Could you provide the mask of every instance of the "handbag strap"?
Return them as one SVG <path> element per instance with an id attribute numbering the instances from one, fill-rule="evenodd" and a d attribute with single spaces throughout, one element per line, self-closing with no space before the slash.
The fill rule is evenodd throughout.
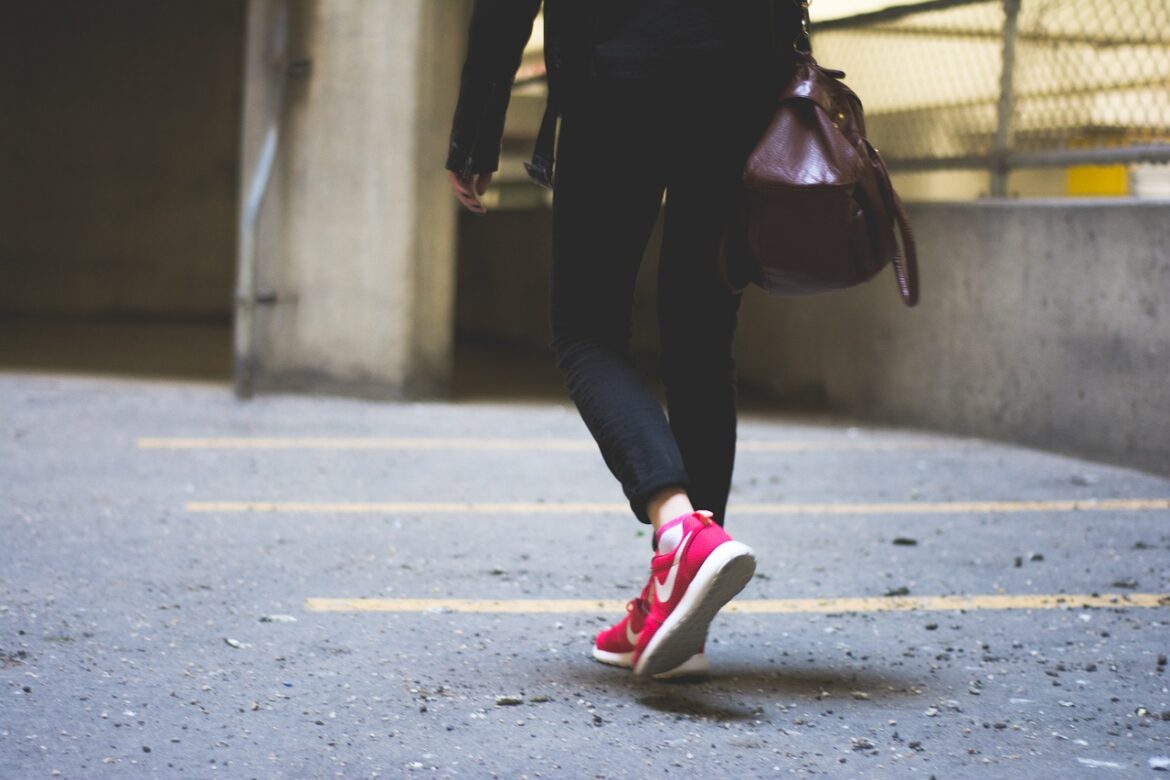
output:
<path id="1" fill-rule="evenodd" d="M 796 51 L 812 55 L 810 10 L 809 9 L 812 0 L 792 0 L 801 10 L 801 15 L 800 28 L 794 41 L 793 45 Z"/>
<path id="2" fill-rule="evenodd" d="M 901 297 L 905 305 L 913 307 L 918 303 L 919 293 L 918 270 L 916 243 L 904 205 L 899 195 L 891 188 L 894 211 L 902 242 L 904 255 L 900 253 L 895 256 L 894 265 Z"/>
<path id="3" fill-rule="evenodd" d="M 918 267 L 916 242 L 904 204 L 894 188 L 887 168 L 880 155 L 868 140 L 863 140 L 870 157 L 873 161 L 879 174 L 879 188 L 889 210 L 893 212 L 901 240 L 902 248 L 894 254 L 893 263 L 900 296 L 904 304 L 911 307 L 918 303 L 919 295 Z"/>
<path id="4" fill-rule="evenodd" d="M 792 46 L 796 51 L 811 55 L 812 50 L 811 39 L 811 25 L 809 13 L 809 6 L 812 0 L 791 0 L 792 4 L 799 9 L 800 17 L 800 25 L 795 37 L 790 41 L 780 41 L 780 31 L 789 31 L 787 14 L 781 19 L 777 6 L 781 0 L 770 0 L 769 5 L 771 39 L 774 51 L 781 52 L 781 46 Z"/>

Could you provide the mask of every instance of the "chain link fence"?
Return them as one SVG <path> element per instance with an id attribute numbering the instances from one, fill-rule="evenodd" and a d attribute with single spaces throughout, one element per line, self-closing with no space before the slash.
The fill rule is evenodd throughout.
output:
<path id="1" fill-rule="evenodd" d="M 841 19 L 814 23 L 814 49 L 821 64 L 847 71 L 847 80 L 865 102 L 869 134 L 895 171 L 989 170 L 992 194 L 1005 195 L 1008 172 L 1024 168 L 1060 167 L 1170 161 L 1170 0 L 934 0 Z"/>

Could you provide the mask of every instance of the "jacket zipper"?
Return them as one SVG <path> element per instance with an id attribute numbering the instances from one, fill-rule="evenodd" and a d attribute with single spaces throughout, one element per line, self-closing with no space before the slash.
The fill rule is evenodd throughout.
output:
<path id="1" fill-rule="evenodd" d="M 488 92 L 484 106 L 481 110 L 461 173 L 462 179 L 468 179 L 472 175 L 471 171 L 474 166 L 474 156 L 486 117 L 492 105 L 499 82 L 494 80 L 488 84 Z"/>

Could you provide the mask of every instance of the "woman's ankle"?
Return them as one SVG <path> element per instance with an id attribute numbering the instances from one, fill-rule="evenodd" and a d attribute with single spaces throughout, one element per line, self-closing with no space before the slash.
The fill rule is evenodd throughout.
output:
<path id="1" fill-rule="evenodd" d="M 664 524 L 677 517 L 695 512 L 694 508 L 685 490 L 678 487 L 670 487 L 662 490 L 654 494 L 647 502 L 647 513 L 656 535 Z"/>

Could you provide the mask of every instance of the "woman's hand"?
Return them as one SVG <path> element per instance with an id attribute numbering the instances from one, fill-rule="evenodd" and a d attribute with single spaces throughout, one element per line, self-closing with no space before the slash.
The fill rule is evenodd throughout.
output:
<path id="1" fill-rule="evenodd" d="M 486 215 L 486 210 L 479 196 L 485 193 L 491 181 L 493 175 L 491 172 L 475 175 L 465 178 L 459 176 L 456 172 L 448 170 L 448 177 L 457 198 L 465 208 L 475 214 L 482 216 Z"/>

